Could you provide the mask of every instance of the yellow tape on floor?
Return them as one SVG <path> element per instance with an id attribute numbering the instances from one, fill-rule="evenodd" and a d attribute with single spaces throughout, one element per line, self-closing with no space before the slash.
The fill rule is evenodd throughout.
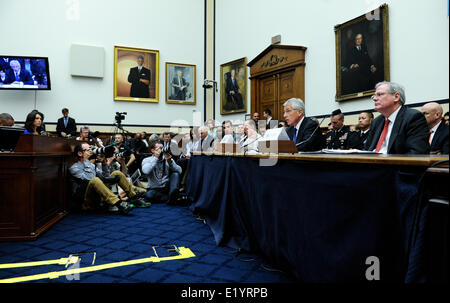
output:
<path id="1" fill-rule="evenodd" d="M 31 281 L 43 279 L 54 279 L 63 276 L 69 276 L 77 274 L 90 272 L 125 266 L 133 265 L 152 262 L 158 262 L 183 259 L 194 257 L 196 256 L 189 248 L 179 247 L 175 249 L 179 254 L 175 256 L 163 257 L 154 256 L 146 258 L 110 263 L 99 265 L 80 268 L 72 268 L 65 270 L 45 273 L 41 274 L 26 276 L 4 279 L 0 279 L 0 283 L 14 283 Z M 65 265 L 77 263 L 79 259 L 79 257 L 72 257 L 46 261 L 20 263 L 0 264 L 0 269 L 5 268 L 11 268 L 32 266 L 49 265 L 54 264 Z"/>

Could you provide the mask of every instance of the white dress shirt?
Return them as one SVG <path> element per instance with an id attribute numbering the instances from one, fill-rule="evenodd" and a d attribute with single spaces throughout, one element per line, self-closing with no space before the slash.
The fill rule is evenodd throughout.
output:
<path id="1" fill-rule="evenodd" d="M 385 154 L 389 153 L 388 152 L 389 141 L 394 123 L 398 113 L 401 108 L 401 106 L 389 116 L 388 119 L 390 122 L 388 126 L 388 129 L 386 137 L 381 147 L 379 152 Z"/>

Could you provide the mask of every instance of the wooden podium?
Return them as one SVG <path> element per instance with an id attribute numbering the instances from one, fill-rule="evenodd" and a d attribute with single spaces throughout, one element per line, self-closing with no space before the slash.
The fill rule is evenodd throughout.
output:
<path id="1" fill-rule="evenodd" d="M 8 152 L 0 152 L 0 241 L 10 241 L 33 240 L 61 219 L 67 214 L 66 204 L 67 180 L 68 166 L 71 162 L 73 149 L 78 141 L 53 137 L 37 136 L 20 134 L 14 149 Z"/>

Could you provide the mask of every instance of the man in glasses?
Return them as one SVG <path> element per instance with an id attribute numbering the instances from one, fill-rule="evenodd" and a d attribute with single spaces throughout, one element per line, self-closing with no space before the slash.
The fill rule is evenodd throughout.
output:
<path id="1" fill-rule="evenodd" d="M 79 160 L 71 166 L 69 170 L 73 178 L 72 189 L 74 203 L 81 202 L 81 210 L 89 210 L 98 208 L 100 202 L 109 205 L 117 207 L 120 213 L 127 215 L 134 207 L 134 205 L 122 200 L 113 193 L 105 184 L 109 182 L 116 183 L 125 191 L 128 197 L 132 200 L 136 195 L 131 184 L 126 178 L 124 174 L 119 171 L 115 171 L 111 174 L 111 178 L 101 179 L 102 171 L 96 169 L 96 166 L 88 159 L 94 154 L 88 143 L 81 143 L 74 148 L 74 153 Z"/>
<path id="2" fill-rule="evenodd" d="M 429 154 L 430 150 L 429 140 L 429 132 L 426 120 L 420 111 L 406 107 L 405 104 L 405 93 L 403 87 L 396 83 L 390 82 L 380 82 L 375 87 L 376 91 L 372 98 L 374 102 L 374 109 L 381 114 L 373 120 L 371 127 L 372 130 L 369 135 L 366 142 L 365 149 L 370 151 L 374 151 L 385 154 Z"/>

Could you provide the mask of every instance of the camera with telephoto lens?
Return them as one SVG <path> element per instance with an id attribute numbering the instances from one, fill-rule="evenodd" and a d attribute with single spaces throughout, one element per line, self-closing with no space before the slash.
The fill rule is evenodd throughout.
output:
<path id="1" fill-rule="evenodd" d="M 94 155 L 96 156 L 99 154 L 105 155 L 106 158 L 109 158 L 113 156 L 114 154 L 115 149 L 114 145 L 109 145 L 107 146 L 98 148 L 94 146 L 91 146 L 91 148 L 93 152 L 93 157 Z"/>
<path id="2" fill-rule="evenodd" d="M 100 136 L 100 132 L 98 131 L 94 131 L 96 132 L 90 132 L 88 133 L 89 137 L 96 138 L 98 138 Z"/>
<path id="3" fill-rule="evenodd" d="M 172 152 L 171 151 L 170 144 L 166 145 L 168 146 L 163 147 L 161 151 L 163 154 L 167 154 L 171 156 L 173 156 Z"/>

